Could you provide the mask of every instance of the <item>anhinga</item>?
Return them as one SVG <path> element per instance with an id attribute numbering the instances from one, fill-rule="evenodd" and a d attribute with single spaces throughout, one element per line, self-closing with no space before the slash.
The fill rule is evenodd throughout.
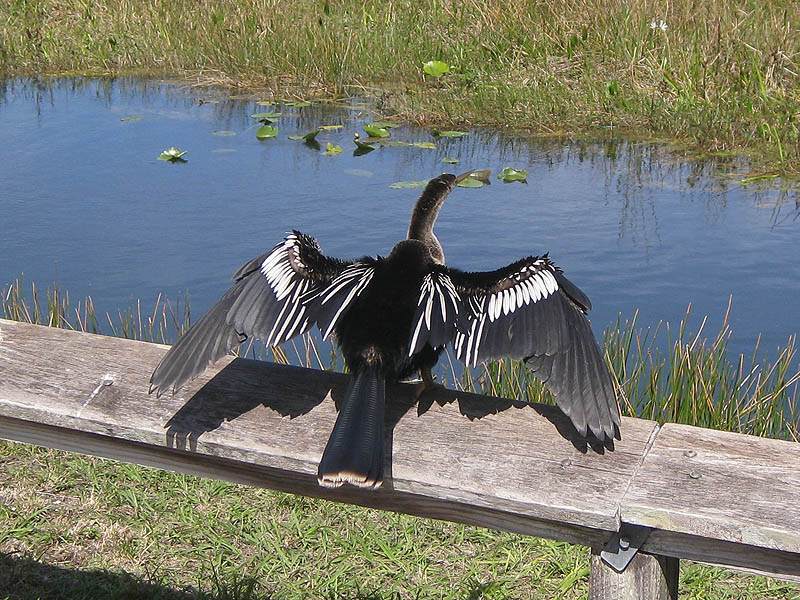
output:
<path id="1" fill-rule="evenodd" d="M 388 256 L 347 261 L 324 256 L 315 238 L 295 231 L 269 251 L 243 265 L 234 275 L 235 285 L 171 347 L 153 373 L 150 391 L 175 390 L 250 337 L 259 337 L 267 346 L 280 344 L 317 325 L 325 338 L 334 334 L 353 378 L 318 467 L 318 482 L 327 487 L 347 483 L 371 488 L 382 482 L 385 384 L 420 372 L 424 385 L 432 383 L 431 370 L 446 344 L 451 343 L 457 357 L 469 367 L 505 356 L 523 360 L 550 390 L 581 436 L 589 431 L 602 441 L 618 435 L 620 417 L 613 381 L 584 313 L 592 306 L 587 296 L 566 278 L 547 256 L 525 258 L 491 272 L 464 272 L 444 265 L 444 252 L 432 229 L 447 194 L 468 174 L 457 177 L 447 173 L 431 180 L 415 205 L 407 238 L 395 245 Z"/>

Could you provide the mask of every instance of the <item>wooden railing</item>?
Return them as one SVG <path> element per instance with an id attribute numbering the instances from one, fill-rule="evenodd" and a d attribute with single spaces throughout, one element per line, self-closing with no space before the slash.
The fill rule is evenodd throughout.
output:
<path id="1" fill-rule="evenodd" d="M 347 375 L 233 358 L 222 360 L 174 396 L 148 396 L 149 375 L 166 350 L 166 346 L 0 320 L 0 438 L 382 509 L 566 541 L 592 547 L 590 598 L 677 598 L 678 558 L 701 561 L 800 582 L 800 444 L 686 426 L 623 418 L 622 439 L 609 448 L 582 440 L 557 408 L 446 390 L 427 391 L 420 406 L 411 404 L 409 387 L 398 384 L 388 390 L 386 481 L 377 491 L 318 487 L 315 469 L 335 419 L 335 404 L 345 391 Z"/>

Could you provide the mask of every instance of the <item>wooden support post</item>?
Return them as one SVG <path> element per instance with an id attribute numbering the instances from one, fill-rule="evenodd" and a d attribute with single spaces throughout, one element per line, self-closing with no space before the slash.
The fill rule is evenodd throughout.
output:
<path id="1" fill-rule="evenodd" d="M 677 558 L 639 553 L 632 560 L 624 572 L 619 573 L 602 561 L 599 550 L 593 549 L 590 563 L 589 600 L 677 600 L 679 562 Z"/>

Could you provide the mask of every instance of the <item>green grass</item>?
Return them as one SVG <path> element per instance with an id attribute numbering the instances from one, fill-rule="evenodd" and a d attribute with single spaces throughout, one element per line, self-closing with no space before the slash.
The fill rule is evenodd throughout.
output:
<path id="1" fill-rule="evenodd" d="M 0 444 L 0 598 L 147 598 L 166 599 L 345 598 L 361 600 L 420 598 L 473 598 L 578 599 L 588 596 L 589 549 L 552 541 L 344 505 L 13 443 Z M 674 331 L 666 324 L 642 332 L 634 319 L 610 326 L 605 335 L 606 351 L 628 398 L 622 410 L 647 417 L 798 440 L 797 395 L 799 373 L 792 340 L 772 361 L 728 361 L 725 344 L 730 332 L 726 323 L 711 341 L 703 340 L 702 331 L 690 335 L 685 319 Z M 27 295 L 18 280 L 2 291 L 2 309 L 6 318 L 167 342 L 190 320 L 185 298 L 176 307 L 159 296 L 153 312 L 143 316 L 140 302 L 133 309 L 99 318 L 89 297 L 73 304 L 66 292 L 52 288 L 43 292 L 32 284 Z M 800 600 L 800 586 L 761 577 L 747 576 L 684 561 L 681 567 L 680 598 L 722 599 Z M 467 375 L 456 384 L 508 396 L 546 401 L 547 395 L 517 362 L 507 361 L 491 364 L 478 376 Z M 306 339 L 294 351 L 304 364 L 331 366 Z M 287 356 L 279 350 L 273 358 L 285 361 Z"/>
<path id="2" fill-rule="evenodd" d="M 12 443 L 0 443 L 0 523 L 0 595 L 19 600 L 42 598 L 143 598 L 288 599 L 292 598 L 382 600 L 417 598 L 487 599 L 518 598 L 547 600 L 587 598 L 589 549 L 558 542 L 322 501 Z M 684 562 L 681 573 L 681 598 L 785 600 L 800 599 L 800 586 Z"/>
<path id="3" fill-rule="evenodd" d="M 799 122 L 800 108 L 800 13 L 794 0 L 740 0 L 699 4 L 689 0 L 655 3 L 596 0 L 495 1 L 475 0 L 413 2 L 409 0 L 280 0 L 220 0 L 135 2 L 130 0 L 0 0 L 0 70 L 8 75 L 30 73 L 119 73 L 168 74 L 206 82 L 271 88 L 276 95 L 313 96 L 370 95 L 385 112 L 395 112 L 415 122 L 505 125 L 543 135 L 614 135 L 618 132 L 687 141 L 695 152 L 749 152 L 760 174 L 800 172 Z M 433 58 L 447 62 L 452 71 L 438 79 L 423 74 L 422 65 Z M 666 32 L 649 25 L 664 19 Z"/>

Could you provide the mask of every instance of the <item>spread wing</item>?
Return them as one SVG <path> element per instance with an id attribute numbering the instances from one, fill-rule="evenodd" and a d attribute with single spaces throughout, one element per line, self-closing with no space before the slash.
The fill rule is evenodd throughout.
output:
<path id="1" fill-rule="evenodd" d="M 325 256 L 313 237 L 294 231 L 272 249 L 242 266 L 234 275 L 235 283 L 225 295 L 173 345 L 153 372 L 150 391 L 159 394 L 170 388 L 174 392 L 208 366 L 251 337 L 256 337 L 269 346 L 280 344 L 306 331 L 319 320 L 321 328 L 332 329 L 338 318 L 366 284 L 372 272 L 372 267 L 361 262 L 344 261 Z"/>
<path id="2" fill-rule="evenodd" d="M 583 436 L 589 428 L 598 438 L 613 438 L 620 419 L 614 383 L 584 312 L 592 306 L 586 295 L 566 278 L 547 256 L 525 258 L 497 271 L 468 273 L 445 267 L 435 267 L 432 279 L 439 283 L 422 290 L 419 306 L 431 306 L 429 319 L 412 322 L 422 330 L 410 344 L 410 353 L 419 347 L 420 339 L 441 340 L 440 331 L 451 334 L 456 356 L 468 366 L 507 356 L 523 360 L 554 395 L 559 405 Z M 442 296 L 442 290 L 453 289 L 460 301 L 454 301 L 451 293 Z M 447 310 L 435 310 L 440 306 L 446 306 Z"/>

